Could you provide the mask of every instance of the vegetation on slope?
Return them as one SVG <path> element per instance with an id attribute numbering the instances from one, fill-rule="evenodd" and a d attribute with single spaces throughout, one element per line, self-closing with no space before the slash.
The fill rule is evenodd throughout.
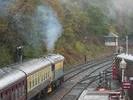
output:
<path id="1" fill-rule="evenodd" d="M 0 58 L 0 65 L 3 65 L 2 66 L 6 64 L 13 63 L 16 56 L 15 54 L 16 52 L 16 47 L 22 45 L 24 46 L 24 58 L 27 59 L 37 57 L 39 57 L 48 53 L 46 43 L 45 41 L 46 37 L 42 38 L 43 37 L 39 27 L 35 27 L 38 25 L 36 18 L 35 12 L 36 12 L 38 5 L 48 6 L 46 8 L 52 9 L 54 13 L 58 18 L 63 29 L 62 34 L 58 39 L 55 45 L 55 49 L 52 51 L 54 52 L 63 54 L 66 58 L 66 63 L 71 64 L 79 63 L 84 62 L 84 60 L 86 55 L 87 59 L 91 59 L 98 56 L 98 55 L 102 55 L 103 53 L 110 52 L 110 50 L 104 46 L 103 37 L 105 35 L 108 33 L 110 26 L 113 26 L 113 31 L 115 32 L 118 28 L 118 32 L 120 32 L 119 27 L 121 26 L 114 21 L 117 19 L 113 19 L 107 16 L 107 8 L 108 2 L 105 0 L 101 0 L 104 2 L 100 3 L 95 3 L 98 1 L 92 2 L 88 2 L 88 0 L 54 0 L 18 0 L 14 4 L 14 0 L 10 0 L 13 2 L 10 6 L 7 11 L 7 15 L 0 14 L 0 53 L 1 51 Z M 46 13 L 46 18 L 45 16 L 43 21 L 45 21 L 48 17 L 49 13 Z M 43 24 L 48 24 L 47 21 Z M 39 19 L 40 25 L 41 21 L 41 20 Z M 41 24 L 40 27 L 42 26 Z"/>

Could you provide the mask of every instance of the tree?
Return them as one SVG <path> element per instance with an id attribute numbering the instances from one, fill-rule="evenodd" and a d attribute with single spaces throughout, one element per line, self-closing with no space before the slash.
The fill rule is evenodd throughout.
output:
<path id="1" fill-rule="evenodd" d="M 102 12 L 99 8 L 91 6 L 91 7 L 88 8 L 88 17 L 90 18 L 90 22 L 88 26 L 88 30 L 90 34 L 102 35 L 106 33 L 108 30 L 108 22 L 107 18 Z"/>

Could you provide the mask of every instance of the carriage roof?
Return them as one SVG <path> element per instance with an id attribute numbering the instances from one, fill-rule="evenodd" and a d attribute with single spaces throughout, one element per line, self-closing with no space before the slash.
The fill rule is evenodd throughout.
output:
<path id="1" fill-rule="evenodd" d="M 117 55 L 117 57 L 123 59 L 133 61 L 133 55 L 129 54 L 122 53 L 122 54 Z"/>
<path id="2" fill-rule="evenodd" d="M 22 63 L 15 66 L 12 66 L 12 67 L 23 71 L 28 75 L 34 73 L 36 71 L 40 70 L 40 69 L 45 67 L 51 64 L 49 61 L 43 58 L 38 58 L 40 59 L 35 59 Z"/>
<path id="3" fill-rule="evenodd" d="M 40 69 L 48 66 L 52 63 L 56 63 L 54 62 L 62 60 L 65 58 L 63 56 L 55 54 L 50 54 L 52 55 L 49 55 L 45 57 L 37 59 L 35 59 L 22 63 L 15 66 L 13 66 L 13 67 L 23 71 L 28 75 L 34 73 L 36 71 L 40 70 Z"/>
<path id="4" fill-rule="evenodd" d="M 56 54 L 51 54 L 46 57 L 46 58 L 53 63 L 54 63 L 64 60 L 64 57 L 62 55 Z"/>
<path id="5" fill-rule="evenodd" d="M 2 68 L 4 69 L 0 69 L 0 90 L 2 90 L 6 88 L 11 85 L 12 85 L 18 81 L 25 77 L 25 73 L 24 73 L 21 71 L 9 68 Z"/>

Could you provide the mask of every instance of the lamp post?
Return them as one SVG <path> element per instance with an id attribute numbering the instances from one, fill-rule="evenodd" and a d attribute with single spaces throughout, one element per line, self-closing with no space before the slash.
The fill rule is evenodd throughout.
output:
<path id="1" fill-rule="evenodd" d="M 128 36 L 126 36 L 126 54 L 128 54 Z"/>
<path id="2" fill-rule="evenodd" d="M 120 67 L 122 70 L 122 85 L 124 83 L 125 79 L 125 71 L 127 63 L 126 63 L 124 59 L 122 59 L 122 61 L 120 63 Z M 122 88 L 122 100 L 123 100 L 123 93 L 124 95 L 123 86 Z"/>
<path id="3" fill-rule="evenodd" d="M 116 54 L 119 53 L 118 50 L 119 49 L 118 44 L 118 37 L 116 37 L 115 42 Z"/>

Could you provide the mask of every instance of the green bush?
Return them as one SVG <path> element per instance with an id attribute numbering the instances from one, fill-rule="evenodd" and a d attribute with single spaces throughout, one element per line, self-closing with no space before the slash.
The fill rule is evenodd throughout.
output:
<path id="1" fill-rule="evenodd" d="M 24 56 L 26 59 L 30 58 L 34 58 L 39 57 L 44 55 L 44 51 L 45 52 L 47 51 L 45 49 L 40 47 L 35 47 L 37 48 L 30 46 L 25 46 L 24 49 Z"/>
<path id="2" fill-rule="evenodd" d="M 1 46 L 0 49 L 0 64 L 1 66 L 0 67 L 4 67 L 2 66 L 9 64 L 13 61 L 13 57 L 10 53 L 9 49 L 7 47 L 3 46 Z"/>
<path id="3" fill-rule="evenodd" d="M 85 50 L 85 45 L 79 41 L 78 40 L 75 44 L 75 50 L 80 53 L 85 53 L 86 49 Z"/>

